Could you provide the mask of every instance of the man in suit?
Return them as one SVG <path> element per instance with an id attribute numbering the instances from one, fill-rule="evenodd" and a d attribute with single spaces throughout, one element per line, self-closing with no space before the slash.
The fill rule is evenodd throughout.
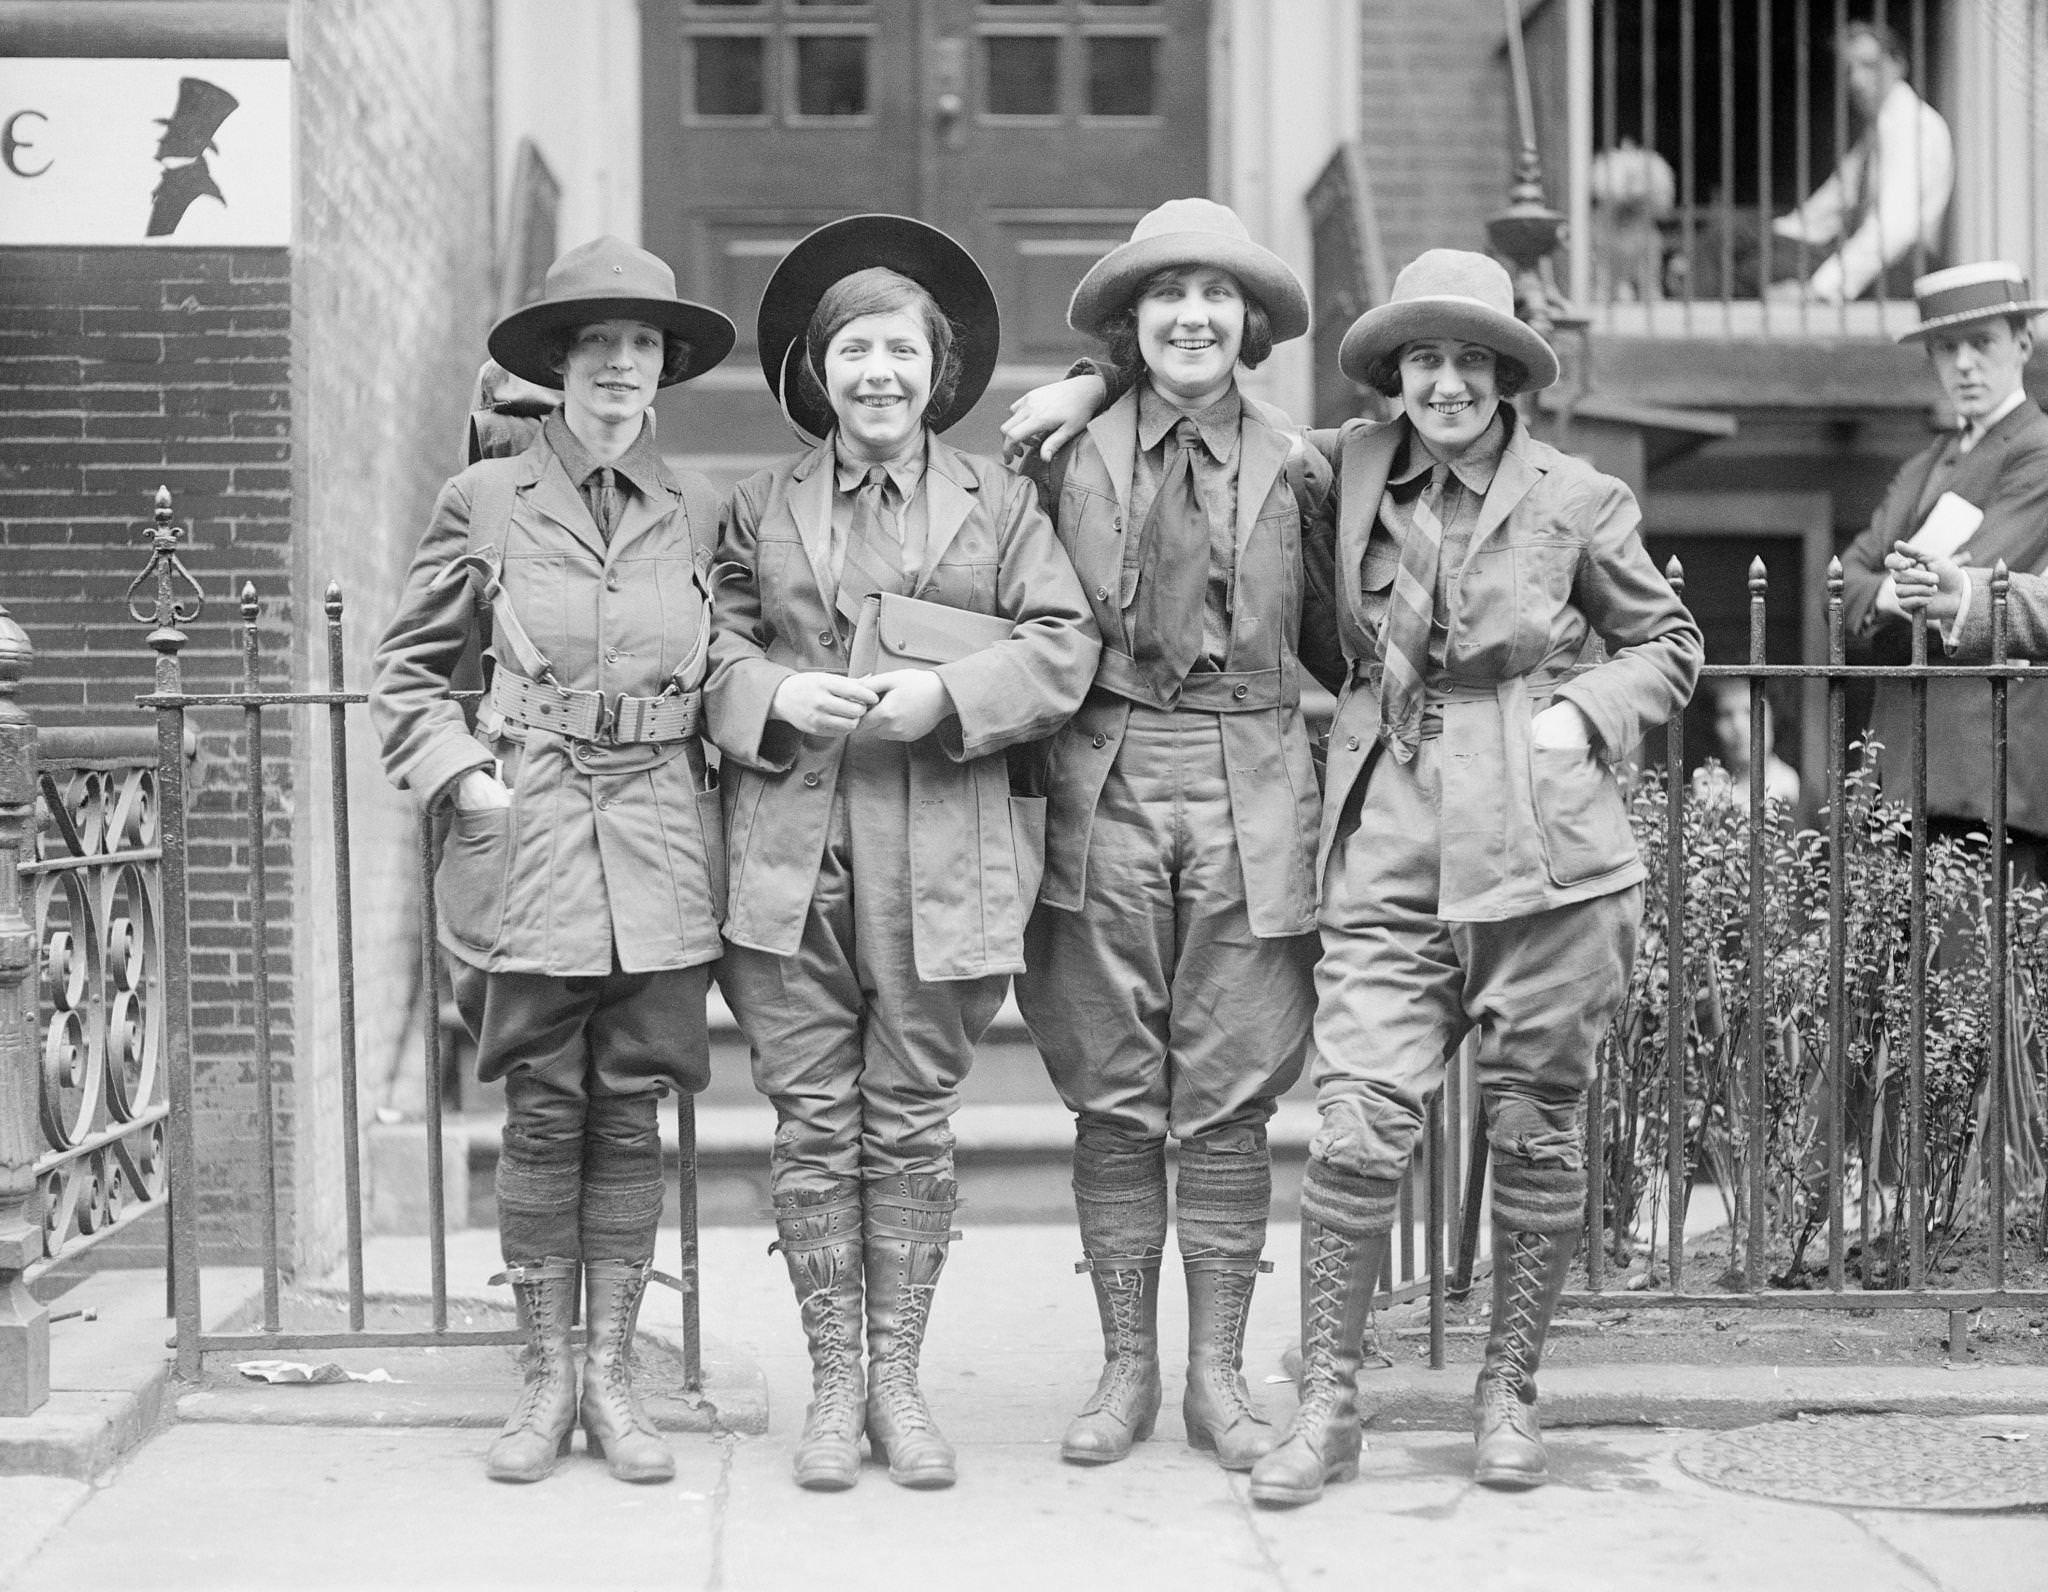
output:
<path id="1" fill-rule="evenodd" d="M 1914 284 L 1920 321 L 1902 340 L 1920 340 L 1956 416 L 1957 427 L 1902 466 L 1868 527 L 1843 554 L 1845 617 L 1849 637 L 1879 663 L 1905 663 L 1910 656 L 1910 623 L 1885 559 L 1900 543 L 1915 557 L 1945 556 L 1965 568 L 1987 571 L 2001 558 L 2014 571 L 2039 572 L 2048 560 L 2048 417 L 2025 393 L 2021 377 L 2034 344 L 2029 319 L 2048 305 L 2034 298 L 2017 265 L 1994 260 L 1931 273 Z M 1929 681 L 1927 725 L 1927 808 L 1932 835 L 1981 833 L 1990 816 L 1990 692 L 1980 681 Z M 2014 684 L 2009 695 L 2008 811 L 2014 863 L 2023 878 L 2041 879 L 2048 856 L 2048 682 Z M 1910 693 L 1906 681 L 1880 681 L 1870 722 L 1883 786 L 1902 801 L 1910 787 Z"/>

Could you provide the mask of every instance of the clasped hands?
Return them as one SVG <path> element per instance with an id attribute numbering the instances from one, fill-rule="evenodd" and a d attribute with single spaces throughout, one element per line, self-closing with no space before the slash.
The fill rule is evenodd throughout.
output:
<path id="1" fill-rule="evenodd" d="M 1951 625 L 1968 599 L 1969 581 L 1961 565 L 1947 558 L 1928 555 L 1900 540 L 1884 560 L 1888 576 L 1874 603 L 1878 610 L 1906 620 L 1915 612 L 1925 612 L 1930 624 Z"/>
<path id="2" fill-rule="evenodd" d="M 882 740 L 911 742 L 930 734 L 953 708 L 950 696 L 938 673 L 925 669 L 901 669 L 855 678 L 818 671 L 797 671 L 783 680 L 771 700 L 769 715 L 807 735 L 844 738 L 859 729 Z"/>

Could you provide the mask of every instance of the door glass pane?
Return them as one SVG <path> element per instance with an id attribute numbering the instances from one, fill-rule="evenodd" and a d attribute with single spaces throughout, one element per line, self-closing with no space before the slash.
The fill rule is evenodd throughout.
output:
<path id="1" fill-rule="evenodd" d="M 806 117 L 854 117 L 868 114 L 868 40 L 864 37 L 838 36 L 810 36 L 794 38 L 797 114 Z"/>
<path id="2" fill-rule="evenodd" d="M 760 116 L 766 113 L 765 72 L 765 39 L 759 36 L 731 36 L 701 35 L 693 39 L 693 111 L 700 116 Z"/>
<path id="3" fill-rule="evenodd" d="M 1157 114 L 1157 66 L 1159 39 L 1155 36 L 1094 36 L 1087 39 L 1087 113 L 1102 116 L 1151 116 Z"/>
<path id="4" fill-rule="evenodd" d="M 1106 8 L 1114 6 L 1131 7 L 1145 7 L 1157 5 L 1160 0 L 1088 0 L 1088 3 L 1099 8 Z"/>
<path id="5" fill-rule="evenodd" d="M 761 5 L 764 0 L 689 0 L 696 9 L 708 9 L 722 7 L 749 7 Z"/>
<path id="6" fill-rule="evenodd" d="M 866 4 L 869 0 L 795 0 L 795 4 L 802 6 L 828 7 L 837 6 L 860 6 Z"/>
<path id="7" fill-rule="evenodd" d="M 1059 36 L 997 36 L 985 37 L 987 93 L 986 111 L 996 115 L 1056 115 L 1059 111 Z"/>

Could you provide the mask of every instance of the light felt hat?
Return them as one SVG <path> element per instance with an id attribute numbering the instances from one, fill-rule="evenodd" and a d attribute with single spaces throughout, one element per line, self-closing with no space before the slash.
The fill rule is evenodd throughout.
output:
<path id="1" fill-rule="evenodd" d="M 1420 255 L 1398 273 L 1388 301 L 1363 313 L 1346 332 L 1339 350 L 1339 368 L 1349 378 L 1364 385 L 1371 365 L 1417 339 L 1447 337 L 1483 345 L 1522 364 L 1529 371 L 1528 391 L 1549 387 L 1561 374 L 1556 354 L 1545 340 L 1515 316 L 1513 286 L 1505 269 L 1489 256 L 1464 250 L 1432 249 Z"/>
<path id="2" fill-rule="evenodd" d="M 879 213 L 846 217 L 817 228 L 793 246 L 777 266 L 766 287 L 757 313 L 757 345 L 764 376 L 791 420 L 809 436 L 823 439 L 838 422 L 828 403 L 798 379 L 811 318 L 824 294 L 842 278 L 869 267 L 885 267 L 913 280 L 929 292 L 954 328 L 959 377 L 949 403 L 928 407 L 923 422 L 937 434 L 967 414 L 983 394 L 994 371 L 1000 346 L 1000 313 L 991 284 L 971 253 L 945 232 L 913 218 Z"/>
<path id="3" fill-rule="evenodd" d="M 673 269 L 656 255 L 607 235 L 569 250 L 550 266 L 541 298 L 503 317 L 491 330 L 487 342 L 490 355 L 510 373 L 542 387 L 561 390 L 563 379 L 551 366 L 555 333 L 605 320 L 624 319 L 647 323 L 690 346 L 690 356 L 683 369 L 660 384 L 665 386 L 700 375 L 720 363 L 733 349 L 737 330 L 726 316 L 707 306 L 677 298 Z"/>
<path id="4" fill-rule="evenodd" d="M 2016 315 L 2030 316 L 2048 309 L 2048 301 L 2032 298 L 2028 281 L 2016 263 L 1998 260 L 1961 265 L 1922 275 L 1913 284 L 1920 323 L 1899 337 L 1901 342 L 1918 340 L 1935 330 L 1981 320 Z"/>
<path id="5" fill-rule="evenodd" d="M 1247 296 L 1257 299 L 1266 311 L 1275 343 L 1305 335 L 1311 321 L 1307 294 L 1295 273 L 1279 256 L 1252 241 L 1242 221 L 1230 208 L 1207 199 L 1190 197 L 1161 204 L 1138 221 L 1129 241 L 1112 250 L 1090 268 L 1073 293 L 1067 317 L 1070 327 L 1086 334 L 1096 334 L 1105 320 L 1127 307 L 1144 281 L 1161 270 L 1206 266 L 1230 272 Z"/>

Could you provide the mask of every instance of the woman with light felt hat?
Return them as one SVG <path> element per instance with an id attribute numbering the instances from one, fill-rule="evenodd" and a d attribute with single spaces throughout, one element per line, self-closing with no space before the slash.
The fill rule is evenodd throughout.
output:
<path id="1" fill-rule="evenodd" d="M 732 906 L 722 983 L 751 1049 L 756 1083 L 778 1113 L 770 1170 L 778 1234 L 812 1356 L 814 1391 L 792 1466 L 800 1486 L 837 1491 L 857 1482 L 862 1434 L 901 1486 L 951 1486 L 957 1466 L 919 1387 L 920 1352 L 957 1205 L 950 1124 L 959 1085 L 1023 955 L 1023 930 L 1043 851 L 1043 801 L 1013 787 L 1009 763 L 1071 715 L 1093 670 L 1098 645 L 1081 589 L 1029 487 L 990 461 L 956 451 L 936 434 L 968 412 L 987 384 L 1000 336 L 993 294 L 973 257 L 939 230 L 900 216 L 856 216 L 821 227 L 791 250 L 770 279 L 757 319 L 763 372 L 795 425 L 820 442 L 735 488 L 723 519 L 710 699 L 727 770 Z M 848 669 L 857 620 L 875 604 L 893 604 L 931 635 L 979 630 L 969 616 L 1000 616 L 1003 638 L 969 651 L 934 644 L 900 649 L 929 663 L 853 678 Z"/>
<path id="2" fill-rule="evenodd" d="M 1611 766 L 1688 699 L 1702 658 L 1701 634 L 1642 546 L 1636 502 L 1625 484 L 1528 436 L 1507 398 L 1557 379 L 1556 356 L 1514 313 L 1510 278 L 1496 261 L 1467 251 L 1429 250 L 1400 273 L 1389 300 L 1356 320 L 1339 348 L 1343 373 L 1401 403 L 1397 418 L 1315 434 L 1336 472 L 1332 602 L 1318 622 L 1332 624 L 1351 671 L 1332 726 L 1317 871 L 1322 888 L 1314 1076 L 1320 1114 L 1302 1190 L 1303 1361 L 1298 1409 L 1285 1440 L 1253 1470 L 1251 1495 L 1264 1505 L 1302 1504 L 1356 1470 L 1361 1446 L 1355 1382 L 1365 1319 L 1389 1246 L 1402 1178 L 1444 1069 L 1469 1031 L 1481 1031 L 1479 1081 L 1492 1152 L 1493 1316 L 1474 1400 L 1477 1480 L 1505 1489 L 1540 1485 L 1547 1472 L 1535 1413 L 1537 1361 L 1584 1217 L 1584 1108 L 1598 1043 L 1625 988 L 1637 937 L 1644 874 Z"/>
<path id="3" fill-rule="evenodd" d="M 718 497 L 702 476 L 669 468 L 654 443 L 650 408 L 658 388 L 712 369 L 734 345 L 734 327 L 716 310 L 676 298 L 671 269 L 651 253 L 605 237 L 569 251 L 551 266 L 542 298 L 498 322 L 489 352 L 508 372 L 564 395 L 517 456 L 480 459 L 445 485 L 379 652 L 370 703 L 391 777 L 452 824 L 434 886 L 458 1009 L 477 1043 L 479 1076 L 505 1083 L 507 1114 L 496 1185 L 501 1247 L 527 1342 L 522 1400 L 486 1459 L 493 1479 L 528 1483 L 549 1475 L 580 1419 L 590 1447 L 624 1481 L 666 1481 L 674 1462 L 634 1395 L 628 1347 L 653 1256 L 663 1194 L 656 1105 L 667 1089 L 700 1090 L 709 1077 L 704 1002 L 723 909 L 723 835 L 715 783 L 699 735 Z M 488 646 L 487 693 L 472 729 L 451 694 L 451 674 L 470 647 Z M 579 1274 L 587 1293 L 580 1394 L 573 1335 Z"/>
<path id="4" fill-rule="evenodd" d="M 1308 328 L 1307 294 L 1285 262 L 1252 241 L 1229 208 L 1193 197 L 1160 205 L 1081 279 L 1069 311 L 1070 325 L 1099 339 L 1133 386 L 1054 457 L 1030 460 L 1106 639 L 1092 691 L 1052 754 L 1046 875 L 1029 935 L 1018 1004 L 1076 1126 L 1072 1179 L 1084 1258 L 1097 1298 L 1106 1355 L 1097 1386 L 1063 1436 L 1062 1457 L 1083 1465 L 1117 1461 L 1152 1433 L 1162 1395 L 1156 1306 L 1168 1226 L 1167 1140 L 1177 1140 L 1175 1210 L 1190 1311 L 1183 1414 L 1188 1442 L 1245 1471 L 1275 1442 L 1241 1376 L 1242 1341 L 1272 1201 L 1267 1122 L 1303 1063 L 1314 1002 L 1317 787 L 1300 702 L 1301 525 L 1327 492 L 1329 471 L 1281 413 L 1242 394 L 1235 373 Z"/>

